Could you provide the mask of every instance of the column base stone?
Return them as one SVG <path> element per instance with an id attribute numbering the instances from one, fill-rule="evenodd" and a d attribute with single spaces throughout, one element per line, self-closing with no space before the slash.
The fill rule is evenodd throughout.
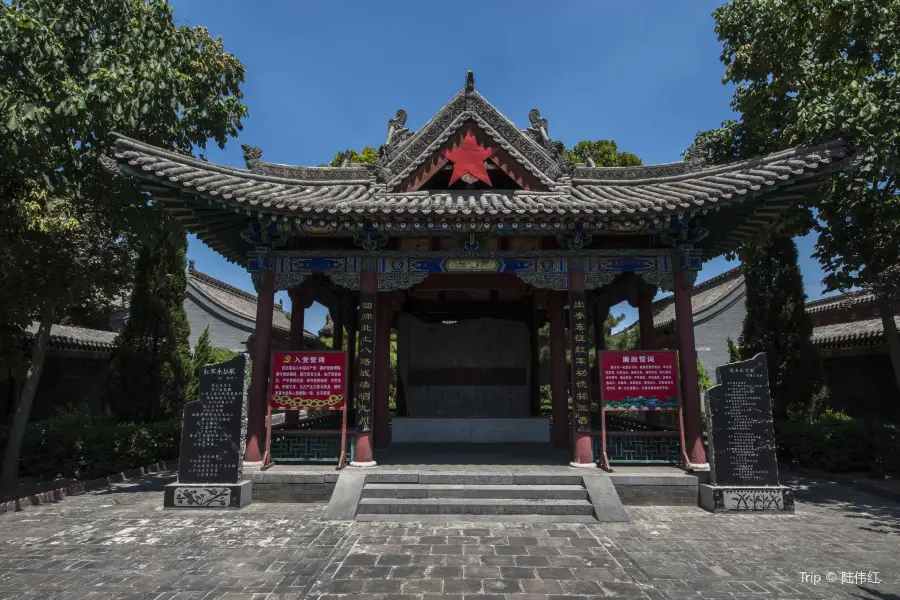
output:
<path id="1" fill-rule="evenodd" d="M 574 461 L 569 463 L 570 468 L 586 469 L 593 468 L 597 468 L 597 464 L 592 462 L 590 463 L 579 463 Z"/>
<path id="2" fill-rule="evenodd" d="M 374 461 L 364 462 L 351 461 L 349 464 L 351 467 L 362 468 L 371 468 L 377 466 L 377 462 L 373 460 Z"/>

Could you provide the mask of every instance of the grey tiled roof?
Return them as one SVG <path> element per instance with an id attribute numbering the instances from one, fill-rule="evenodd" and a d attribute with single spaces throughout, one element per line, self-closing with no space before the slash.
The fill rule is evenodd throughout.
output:
<path id="1" fill-rule="evenodd" d="M 830 296 L 807 302 L 805 310 L 809 313 L 815 313 L 848 308 L 856 305 L 873 303 L 876 297 L 869 290 L 859 290 Z"/>
<path id="2" fill-rule="evenodd" d="M 330 312 L 327 312 L 325 322 L 321 328 L 319 329 L 318 334 L 321 337 L 332 337 L 334 333 L 334 323 L 331 317 Z"/>
<path id="3" fill-rule="evenodd" d="M 793 148 L 758 158 L 694 170 L 687 170 L 683 162 L 632 167 L 592 168 L 577 168 L 573 180 L 573 195 L 589 202 L 619 202 L 623 210 L 630 212 L 659 212 L 674 211 L 718 203 L 763 190 L 815 170 L 845 156 L 846 150 L 841 140 L 833 140 L 817 146 Z"/>
<path id="4" fill-rule="evenodd" d="M 101 352 L 110 352 L 114 346 L 118 333 L 108 331 L 63 325 L 55 324 L 51 328 L 49 346 L 57 348 Z M 26 330 L 26 334 L 30 337 L 37 334 L 40 324 L 34 321 Z"/>
<path id="5" fill-rule="evenodd" d="M 190 268 L 188 282 L 192 288 L 209 300 L 224 310 L 238 315 L 255 323 L 256 318 L 257 296 L 249 293 L 199 271 Z M 285 332 L 290 332 L 290 320 L 277 303 L 273 312 L 273 329 Z M 318 339 L 314 334 L 304 330 L 304 338 L 312 340 Z"/>
<path id="6" fill-rule="evenodd" d="M 833 347 L 879 345 L 883 340 L 883 326 L 880 318 L 856 320 L 814 327 L 811 340 L 818 346 L 826 348 Z M 708 310 L 745 282 L 739 266 L 697 285 L 692 296 L 692 313 L 696 319 L 698 314 Z M 827 297 L 808 302 L 805 309 L 809 314 L 841 309 L 874 302 L 874 295 L 866 290 L 862 290 Z M 670 296 L 654 303 L 654 324 L 657 330 L 666 328 L 675 323 L 673 298 Z M 900 316 L 895 316 L 895 320 L 900 327 Z M 735 340 L 741 331 L 733 332 Z"/>
<path id="7" fill-rule="evenodd" d="M 743 284 L 743 277 L 741 273 L 741 267 L 735 267 L 695 286 L 691 297 L 692 313 L 696 315 L 708 309 L 731 293 L 735 289 Z M 669 296 L 653 303 L 654 318 L 653 318 L 655 329 L 661 329 L 672 325 L 675 321 L 674 296 Z"/>
<path id="8" fill-rule="evenodd" d="M 151 146 L 126 137 L 115 139 L 115 156 L 122 165 L 139 175 L 163 185 L 226 201 L 231 205 L 306 216 L 328 215 L 375 216 L 398 214 L 565 215 L 624 217 L 642 217 L 710 207 L 779 186 L 844 156 L 843 142 L 835 141 L 815 147 L 794 149 L 755 159 L 687 173 L 682 163 L 642 167 L 579 170 L 571 183 L 557 186 L 557 191 L 544 193 L 512 191 L 391 193 L 372 181 L 331 181 L 282 178 L 213 164 Z"/>
<path id="9" fill-rule="evenodd" d="M 846 322 L 814 327 L 812 339 L 815 344 L 822 347 L 855 346 L 879 345 L 883 340 L 883 324 L 880 317 L 871 319 Z M 900 329 L 900 316 L 895 316 L 894 321 Z"/>
<path id="10" fill-rule="evenodd" d="M 115 168 L 136 178 L 190 232 L 231 261 L 246 265 L 251 245 L 242 235 L 247 215 L 313 226 L 313 218 L 330 231 L 350 235 L 350 228 L 338 228 L 338 222 L 365 219 L 399 221 L 403 231 L 406 220 L 432 216 L 480 219 L 488 226 L 499 221 L 525 219 L 523 230 L 540 234 L 550 220 L 567 219 L 569 227 L 587 221 L 593 231 L 609 230 L 614 233 L 639 233 L 649 231 L 651 223 L 667 225 L 672 218 L 702 216 L 703 235 L 694 244 L 708 259 L 730 250 L 775 222 L 782 211 L 805 194 L 812 193 L 822 172 L 843 166 L 847 147 L 839 139 L 718 166 L 706 166 L 696 152 L 685 154 L 685 161 L 637 167 L 601 168 L 574 164 L 566 158 L 564 144 L 549 137 L 549 122 L 536 108 L 529 112 L 530 128 L 520 129 L 474 89 L 474 76 L 468 72 L 465 86 L 415 133 L 407 130 L 405 110 L 389 121 L 388 137 L 374 164 L 339 167 L 302 167 L 263 162 L 261 149 L 244 146 L 247 170 L 216 165 L 113 133 L 112 157 L 103 157 L 104 168 Z M 451 139 L 473 124 L 538 184 L 522 186 L 532 191 L 495 189 L 476 191 L 442 190 L 403 192 L 410 177 L 436 156 Z"/>

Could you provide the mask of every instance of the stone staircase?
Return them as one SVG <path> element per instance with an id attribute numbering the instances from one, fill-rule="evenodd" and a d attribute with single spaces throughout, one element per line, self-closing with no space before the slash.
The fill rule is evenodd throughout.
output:
<path id="1" fill-rule="evenodd" d="M 602 474 L 583 475 L 577 472 L 548 474 L 482 473 L 440 473 L 394 474 L 381 472 L 367 474 L 359 494 L 355 519 L 368 521 L 387 520 L 508 520 L 578 522 L 623 521 L 628 519 L 609 478 Z"/>

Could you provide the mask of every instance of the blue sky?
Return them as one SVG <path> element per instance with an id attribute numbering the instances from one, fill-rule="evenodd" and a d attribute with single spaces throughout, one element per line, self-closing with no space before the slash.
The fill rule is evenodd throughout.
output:
<path id="1" fill-rule="evenodd" d="M 639 155 L 646 164 L 679 160 L 697 131 L 713 128 L 731 116 L 731 88 L 722 84 L 723 67 L 711 13 L 722 1 L 693 0 L 689 2 L 608 0 L 591 2 L 562 0 L 556 2 L 459 0 L 451 4 L 427 2 L 287 2 L 256 0 L 172 0 L 177 23 L 207 27 L 244 65 L 248 73 L 243 88 L 250 115 L 239 138 L 222 151 L 214 147 L 206 153 L 210 161 L 243 168 L 241 142 L 261 147 L 266 161 L 305 165 L 327 162 L 337 151 L 384 143 L 388 120 L 401 107 L 410 115 L 406 126 L 415 131 L 464 85 L 465 70 L 474 70 L 476 89 L 522 128 L 528 126 L 528 111 L 535 107 L 549 120 L 550 136 L 571 146 L 583 139 L 614 139 L 621 149 Z M 191 236 L 188 254 L 199 270 L 252 292 L 250 277 L 242 268 L 229 263 Z M 820 297 L 823 272 L 813 257 L 814 235 L 798 240 L 807 294 L 812 298 Z M 720 258 L 707 262 L 697 281 L 702 281 L 735 266 Z M 316 331 L 324 321 L 326 311 L 316 304 L 306 312 L 306 329 Z M 622 304 L 613 311 L 626 314 L 625 325 L 636 318 L 636 310 Z M 282 292 L 277 296 L 288 306 L 291 300 Z"/>

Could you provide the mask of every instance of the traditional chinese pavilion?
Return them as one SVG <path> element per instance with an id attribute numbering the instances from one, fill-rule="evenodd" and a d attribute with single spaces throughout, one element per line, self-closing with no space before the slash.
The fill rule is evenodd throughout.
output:
<path id="1" fill-rule="evenodd" d="M 691 464 L 705 464 L 691 302 L 692 287 L 703 261 L 719 256 L 772 225 L 783 210 L 816 188 L 824 173 L 842 167 L 846 151 L 840 140 L 720 166 L 706 166 L 701 153 L 689 148 L 683 162 L 611 169 L 570 162 L 538 110 L 529 112 L 530 127 L 520 129 L 476 91 L 471 71 L 462 90 L 416 131 L 409 130 L 403 109 L 390 121 L 376 164 L 351 164 L 348 157 L 340 167 L 307 167 L 263 162 L 260 149 L 245 146 L 246 170 L 220 166 L 117 135 L 112 148 L 120 170 L 140 180 L 142 187 L 189 231 L 228 260 L 248 268 L 258 293 L 247 461 L 260 461 L 264 444 L 274 291 L 288 290 L 297 314 L 314 300 L 326 306 L 333 318 L 335 347 L 340 348 L 347 330 L 354 413 L 353 461 L 357 465 L 374 465 L 379 449 L 404 441 L 550 442 L 557 448 L 573 447 L 573 466 L 593 466 L 597 443 L 591 404 L 596 402 L 597 365 L 590 362 L 588 347 L 604 348 L 602 323 L 610 307 L 626 299 L 639 307 L 642 348 L 655 348 L 652 301 L 657 289 L 673 290 L 686 451 Z M 537 331 L 546 318 L 551 330 L 552 412 L 541 416 Z M 391 416 L 389 343 L 393 331 L 398 339 L 397 407 Z M 303 348 L 303 320 L 292 331 L 292 348 Z"/>

